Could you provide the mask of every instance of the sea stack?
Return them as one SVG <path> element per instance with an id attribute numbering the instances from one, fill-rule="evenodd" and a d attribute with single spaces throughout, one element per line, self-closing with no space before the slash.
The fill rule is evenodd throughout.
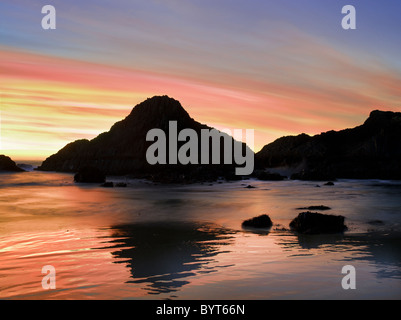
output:
<path id="1" fill-rule="evenodd" d="M 152 129 L 160 129 L 165 132 L 169 142 L 169 124 L 172 120 L 177 123 L 178 132 L 184 129 L 192 129 L 200 136 L 201 130 L 211 128 L 192 119 L 187 112 L 178 101 L 167 96 L 155 96 L 137 105 L 126 118 L 114 124 L 109 131 L 101 134 L 91 140 L 78 140 L 67 145 L 55 154 L 46 159 L 38 169 L 44 171 L 72 172 L 76 173 L 83 167 L 95 167 L 106 175 L 129 175 L 135 178 L 146 178 L 154 181 L 167 182 L 190 182 L 215 180 L 220 177 L 233 177 L 235 170 L 235 164 L 191 164 L 187 165 L 175 164 L 159 164 L 153 165 L 149 164 L 146 158 L 147 149 L 154 143 L 146 140 L 147 133 Z M 247 147 L 244 143 L 236 141 L 231 137 L 221 133 L 228 137 L 231 144 L 239 144 L 243 151 Z M 223 156 L 224 141 L 220 146 L 220 163 L 224 163 Z M 198 163 L 201 163 L 201 153 L 199 148 L 199 159 Z M 178 145 L 178 149 L 185 143 L 180 141 Z"/>

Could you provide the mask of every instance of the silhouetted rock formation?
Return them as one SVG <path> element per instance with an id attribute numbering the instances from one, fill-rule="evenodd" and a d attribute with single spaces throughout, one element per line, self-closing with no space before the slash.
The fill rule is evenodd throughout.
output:
<path id="1" fill-rule="evenodd" d="M 282 167 L 294 169 L 291 179 L 310 180 L 335 180 L 335 178 L 350 178 L 363 179 L 367 178 L 390 179 L 401 179 L 401 113 L 395 112 L 373 111 L 363 125 L 354 128 L 337 131 L 330 131 L 313 137 L 303 134 L 296 136 L 283 137 L 264 147 L 255 157 L 255 163 L 258 168 L 277 168 Z"/>
<path id="2" fill-rule="evenodd" d="M 290 226 L 291 229 L 299 233 L 306 234 L 313 234 L 336 233 L 340 233 L 348 229 L 344 224 L 344 216 L 327 215 L 308 211 L 300 213 L 295 219 L 291 221 Z"/>
<path id="3" fill-rule="evenodd" d="M 22 170 L 24 169 L 18 167 L 14 161 L 12 161 L 10 157 L 4 155 L 0 155 L 0 171 L 15 172 L 23 172 L 26 170 Z"/>
<path id="4" fill-rule="evenodd" d="M 242 227 L 261 228 L 268 228 L 272 227 L 273 224 L 269 216 L 265 214 L 263 215 L 246 220 L 242 223 Z"/>
<path id="5" fill-rule="evenodd" d="M 146 159 L 146 151 L 153 141 L 146 141 L 146 136 L 149 130 L 156 128 L 162 129 L 166 134 L 167 142 L 169 138 L 169 121 L 177 121 L 177 128 L 179 133 L 182 129 L 189 128 L 195 130 L 200 138 L 200 129 L 212 129 L 192 119 L 179 102 L 166 96 L 156 96 L 137 105 L 125 119 L 114 124 L 109 131 L 101 134 L 92 140 L 78 140 L 67 145 L 58 152 L 46 159 L 38 169 L 44 171 L 76 172 L 84 166 L 96 167 L 107 175 L 130 175 L 137 178 L 147 178 L 155 181 L 168 182 L 188 182 L 214 180 L 221 176 L 233 177 L 235 165 L 203 165 L 192 164 L 186 165 L 174 164 L 162 165 L 158 164 L 151 166 Z M 221 143 L 220 154 L 222 164 L 224 143 Z M 229 138 L 232 143 L 241 143 L 241 147 L 245 150 L 246 145 Z M 178 142 L 178 151 L 181 146 L 186 142 Z M 199 164 L 201 154 L 199 141 Z M 167 147 L 167 156 L 169 151 Z M 211 160 L 211 151 L 209 154 Z"/>

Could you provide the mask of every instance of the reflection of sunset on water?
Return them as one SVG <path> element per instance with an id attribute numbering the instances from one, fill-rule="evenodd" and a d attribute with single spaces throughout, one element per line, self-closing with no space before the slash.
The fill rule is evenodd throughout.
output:
<path id="1" fill-rule="evenodd" d="M 12 240 L 2 237 L 0 253 L 2 257 L 1 273 L 7 275 L 0 280 L 1 294 L 2 298 L 36 299 L 40 298 L 51 299 L 78 299 L 92 296 L 97 297 L 99 291 L 108 292 L 111 299 L 114 291 L 117 295 L 121 283 L 128 277 L 127 270 L 120 265 L 115 263 L 120 260 L 112 256 L 108 249 L 104 248 L 105 239 L 110 238 L 111 230 L 82 229 L 74 230 L 35 233 L 31 234 L 12 235 Z M 41 283 L 43 275 L 40 270 L 46 265 L 53 265 L 56 270 L 56 290 L 43 290 Z"/>
<path id="2" fill-rule="evenodd" d="M 393 213 L 399 206 L 398 185 L 380 187 L 353 181 L 338 182 L 330 188 L 316 188 L 314 183 L 290 181 L 274 182 L 251 181 L 258 188 L 246 190 L 241 182 L 210 185 L 157 186 L 138 180 L 128 180 L 128 188 L 105 189 L 95 185 L 73 184 L 71 174 L 32 172 L 16 174 L 2 174 L 0 200 L 0 297 L 22 299 L 135 299 L 200 299 L 254 299 L 321 298 L 344 297 L 348 298 L 397 297 L 400 293 L 395 284 L 401 279 L 401 262 L 394 253 L 399 249 L 398 224 Z M 349 231 L 343 234 L 314 236 L 298 235 L 288 230 L 288 224 L 298 213 L 297 208 L 314 204 L 326 204 L 345 216 Z M 345 296 L 340 284 L 342 266 L 352 263 L 358 270 L 358 290 Z M 274 224 L 272 230 L 241 229 L 241 221 L 262 213 L 269 214 Z M 49 264 L 56 268 L 56 290 L 43 290 L 41 268 Z M 373 193 L 386 200 L 387 207 L 372 207 Z M 372 233 L 372 226 L 365 222 L 379 218 L 387 222 Z M 357 199 L 359 206 L 349 206 Z"/>

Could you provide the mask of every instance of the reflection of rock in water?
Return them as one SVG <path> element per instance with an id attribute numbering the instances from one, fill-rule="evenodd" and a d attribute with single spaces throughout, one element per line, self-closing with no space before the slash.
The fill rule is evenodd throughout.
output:
<path id="1" fill-rule="evenodd" d="M 323 246 L 328 248 L 330 247 L 334 247 L 340 245 L 345 242 L 344 241 L 344 237 L 345 238 L 343 234 L 329 234 L 315 235 L 311 235 L 297 234 L 297 242 L 299 246 L 303 249 L 313 249 L 318 248 Z"/>
<path id="2" fill-rule="evenodd" d="M 113 252 L 116 258 L 125 258 L 129 264 L 133 280 L 128 281 L 134 283 L 148 283 L 149 294 L 158 294 L 176 291 L 185 284 L 190 283 L 184 278 L 195 275 L 195 271 L 201 273 L 218 271 L 209 265 L 213 261 L 213 256 L 223 252 L 221 247 L 230 243 L 233 231 L 217 227 L 213 225 L 199 225 L 188 223 L 170 223 L 144 223 L 132 225 L 126 225 L 115 227 L 116 233 L 112 236 L 117 236 L 120 242 L 122 237 L 122 250 Z"/>
<path id="3" fill-rule="evenodd" d="M 371 233 L 370 234 L 356 235 L 333 234 L 327 235 L 303 235 L 301 234 L 289 236 L 279 243 L 288 254 L 290 256 L 299 255 L 299 249 L 303 249 L 307 255 L 317 255 L 332 252 L 346 252 L 343 259 L 344 263 L 352 263 L 352 261 L 371 261 L 377 265 L 377 271 L 376 273 L 378 278 L 394 278 L 401 279 L 401 235 L 398 233 L 391 234 Z"/>

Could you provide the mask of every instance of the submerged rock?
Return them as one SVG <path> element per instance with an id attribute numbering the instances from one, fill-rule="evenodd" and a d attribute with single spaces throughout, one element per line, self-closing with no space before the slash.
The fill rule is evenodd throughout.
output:
<path id="1" fill-rule="evenodd" d="M 80 183 L 104 183 L 106 179 L 106 178 L 102 171 L 95 167 L 87 166 L 80 168 L 78 172 L 76 173 L 74 177 L 74 181 Z"/>
<path id="2" fill-rule="evenodd" d="M 339 233 L 344 232 L 347 228 L 344 223 L 345 218 L 343 216 L 327 215 L 314 212 L 307 211 L 299 214 L 290 224 L 291 229 L 300 233 L 307 234 Z"/>
<path id="3" fill-rule="evenodd" d="M 326 186 L 332 186 L 336 185 L 332 182 L 330 181 L 324 184 Z"/>
<path id="4" fill-rule="evenodd" d="M 272 227 L 273 224 L 269 216 L 265 214 L 263 215 L 246 220 L 242 223 L 242 227 L 262 228 L 268 228 Z"/>

